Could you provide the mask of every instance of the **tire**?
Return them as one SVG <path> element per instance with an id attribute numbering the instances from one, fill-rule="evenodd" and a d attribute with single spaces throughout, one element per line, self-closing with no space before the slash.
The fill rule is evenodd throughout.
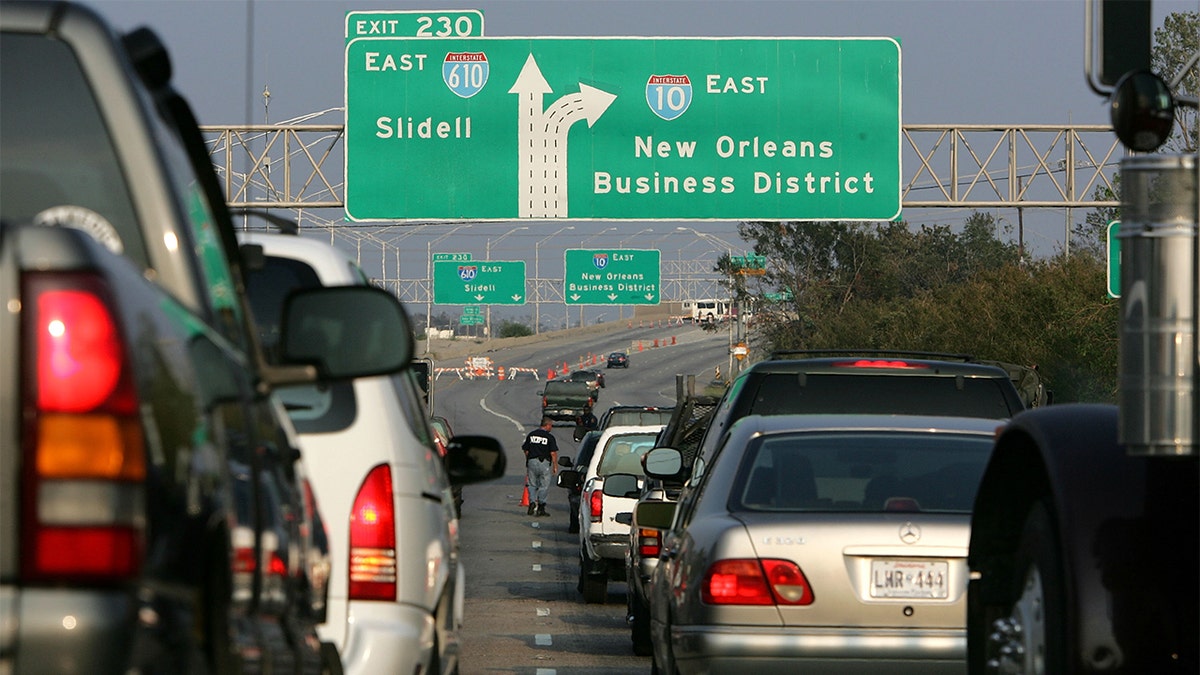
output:
<path id="1" fill-rule="evenodd" d="M 1066 613 L 1064 587 L 1065 579 L 1057 531 L 1044 503 L 1040 500 L 1033 503 L 1026 515 L 1019 543 L 1014 555 L 1008 598 L 1000 607 L 984 608 L 984 614 L 989 620 L 984 632 L 987 636 L 983 649 L 984 662 L 995 659 L 1001 664 L 1001 672 L 1021 672 L 1031 675 L 1062 673 L 1066 668 Z M 972 672 L 977 672 L 978 663 L 973 663 Z"/>
<path id="2" fill-rule="evenodd" d="M 651 636 L 649 610 L 645 601 L 636 594 L 631 587 L 629 591 L 630 597 L 630 615 L 631 619 L 630 626 L 633 652 L 637 656 L 653 656 L 653 644 Z"/>
<path id="3" fill-rule="evenodd" d="M 579 588 L 586 604 L 604 604 L 607 599 L 607 576 L 603 574 L 593 574 L 593 564 L 588 557 L 585 550 L 581 550 L 581 560 Z"/>
<path id="4" fill-rule="evenodd" d="M 231 570 L 229 566 L 230 536 L 226 530 L 222 529 L 213 534 L 213 545 L 209 548 L 213 553 L 208 560 L 203 597 L 204 652 L 210 672 L 215 674 L 242 673 L 240 655 L 235 654 L 230 622 L 232 590 Z M 216 554 L 219 550 L 226 555 Z"/>

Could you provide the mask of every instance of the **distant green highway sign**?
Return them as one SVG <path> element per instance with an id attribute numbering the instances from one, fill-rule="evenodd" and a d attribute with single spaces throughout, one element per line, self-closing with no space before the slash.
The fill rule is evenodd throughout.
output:
<path id="1" fill-rule="evenodd" d="M 466 262 L 444 261 L 434 261 L 433 266 L 433 282 L 434 300 L 435 304 L 456 305 L 488 304 L 507 305 L 525 305 L 526 270 L 524 261 L 470 261 Z"/>
<path id="2" fill-rule="evenodd" d="M 661 297 L 660 272 L 660 250 L 599 249 L 569 249 L 564 252 L 564 296 L 566 304 L 621 305 L 658 305 Z"/>
<path id="3" fill-rule="evenodd" d="M 436 40 L 369 34 L 348 39 L 345 50 L 346 216 L 352 220 L 646 220 L 892 220 L 901 213 L 900 47 L 889 38 L 548 38 L 446 37 Z"/>

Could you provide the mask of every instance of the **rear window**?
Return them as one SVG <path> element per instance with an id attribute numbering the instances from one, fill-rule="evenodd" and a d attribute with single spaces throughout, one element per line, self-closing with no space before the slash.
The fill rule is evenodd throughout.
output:
<path id="1" fill-rule="evenodd" d="M 672 413 L 671 409 L 654 411 L 634 410 L 614 411 L 607 416 L 603 426 L 659 426 L 669 424 Z"/>
<path id="2" fill-rule="evenodd" d="M 996 419 L 1007 419 L 1020 411 L 1019 400 L 1012 400 L 1005 392 L 1012 387 L 1008 381 L 997 378 L 938 376 L 866 374 L 858 371 L 852 374 L 765 374 L 744 415 L 772 415 L 821 413 L 934 415 Z"/>
<path id="3" fill-rule="evenodd" d="M 278 365 L 278 345 L 283 306 L 289 294 L 297 290 L 320 287 L 321 283 L 316 271 L 306 262 L 275 256 L 266 256 L 262 269 L 246 271 L 246 284 L 250 305 L 258 328 L 263 349 L 269 361 Z M 315 433 L 339 431 L 349 427 L 357 417 L 357 403 L 352 382 L 337 382 L 329 384 L 291 386 L 278 388 L 275 393 L 284 406 L 297 431 L 301 433 Z"/>
<path id="4" fill-rule="evenodd" d="M 638 476 L 644 475 L 641 463 L 641 457 L 654 447 L 657 436 L 656 432 L 647 434 L 622 434 L 612 436 L 604 447 L 597 470 L 597 476 L 606 476 L 618 473 L 632 474 Z"/>
<path id="5" fill-rule="evenodd" d="M 733 510 L 831 512 L 920 512 L 969 513 L 993 444 L 990 435 L 914 432 L 843 431 L 778 434 L 754 438 L 744 455 L 730 503 Z"/>
<path id="6" fill-rule="evenodd" d="M 144 268 L 149 265 L 129 186 L 108 127 L 90 87 L 71 48 L 63 42 L 42 36 L 5 33 L 0 43 L 0 97 L 5 103 L 0 123 L 0 220 L 26 223 L 50 207 L 81 207 L 99 216 L 90 226 L 94 234 L 121 242 L 122 253 Z"/>

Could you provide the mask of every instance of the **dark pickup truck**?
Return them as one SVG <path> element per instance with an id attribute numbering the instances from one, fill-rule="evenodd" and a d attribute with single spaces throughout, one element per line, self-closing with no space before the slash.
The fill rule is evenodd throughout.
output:
<path id="1" fill-rule="evenodd" d="M 539 392 L 542 397 L 542 415 L 556 421 L 566 421 L 575 422 L 578 417 L 592 410 L 595 400 L 592 394 L 592 390 L 588 383 L 579 381 L 553 380 L 545 383 L 544 390 Z"/>
<path id="2" fill-rule="evenodd" d="M 408 365 L 412 352 L 408 319 L 394 296 L 372 288 L 317 289 L 295 295 L 281 325 L 282 365 L 269 366 L 262 355 L 244 293 L 242 267 L 232 221 L 189 105 L 171 86 L 171 60 L 155 35 L 144 28 L 119 37 L 97 13 L 76 4 L 6 1 L 0 4 L 0 245 L 0 339 L 6 358 L 0 360 L 0 627 L 0 673 L 294 673 L 340 670 L 337 653 L 321 646 L 314 628 L 323 619 L 325 583 L 330 573 L 321 527 L 293 430 L 272 390 L 285 383 L 312 383 L 397 372 Z M 300 340 L 289 321 L 300 316 L 341 326 L 361 340 L 340 347 L 355 358 L 341 361 Z"/>

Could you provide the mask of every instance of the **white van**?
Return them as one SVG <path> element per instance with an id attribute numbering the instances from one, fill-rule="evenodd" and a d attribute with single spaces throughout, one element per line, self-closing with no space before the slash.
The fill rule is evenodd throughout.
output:
<path id="1" fill-rule="evenodd" d="M 458 632 L 463 620 L 464 572 L 458 556 L 457 518 L 446 466 L 435 446 L 427 409 L 411 369 L 397 375 L 366 378 L 324 387 L 304 386 L 279 389 L 278 394 L 293 420 L 327 527 L 333 569 L 329 587 L 327 621 L 318 627 L 320 638 L 337 644 L 346 673 L 457 673 Z M 239 232 L 248 271 L 247 285 L 252 308 L 268 354 L 273 344 L 281 309 L 291 291 L 312 286 L 365 285 L 369 281 L 349 256 L 324 242 L 293 235 Z M 488 453 L 490 467 L 453 465 L 456 485 L 503 476 L 503 451 L 494 439 L 476 436 L 452 438 L 447 454 L 469 450 L 474 458 Z M 338 336 L 318 334 L 313 339 L 338 340 Z"/>

